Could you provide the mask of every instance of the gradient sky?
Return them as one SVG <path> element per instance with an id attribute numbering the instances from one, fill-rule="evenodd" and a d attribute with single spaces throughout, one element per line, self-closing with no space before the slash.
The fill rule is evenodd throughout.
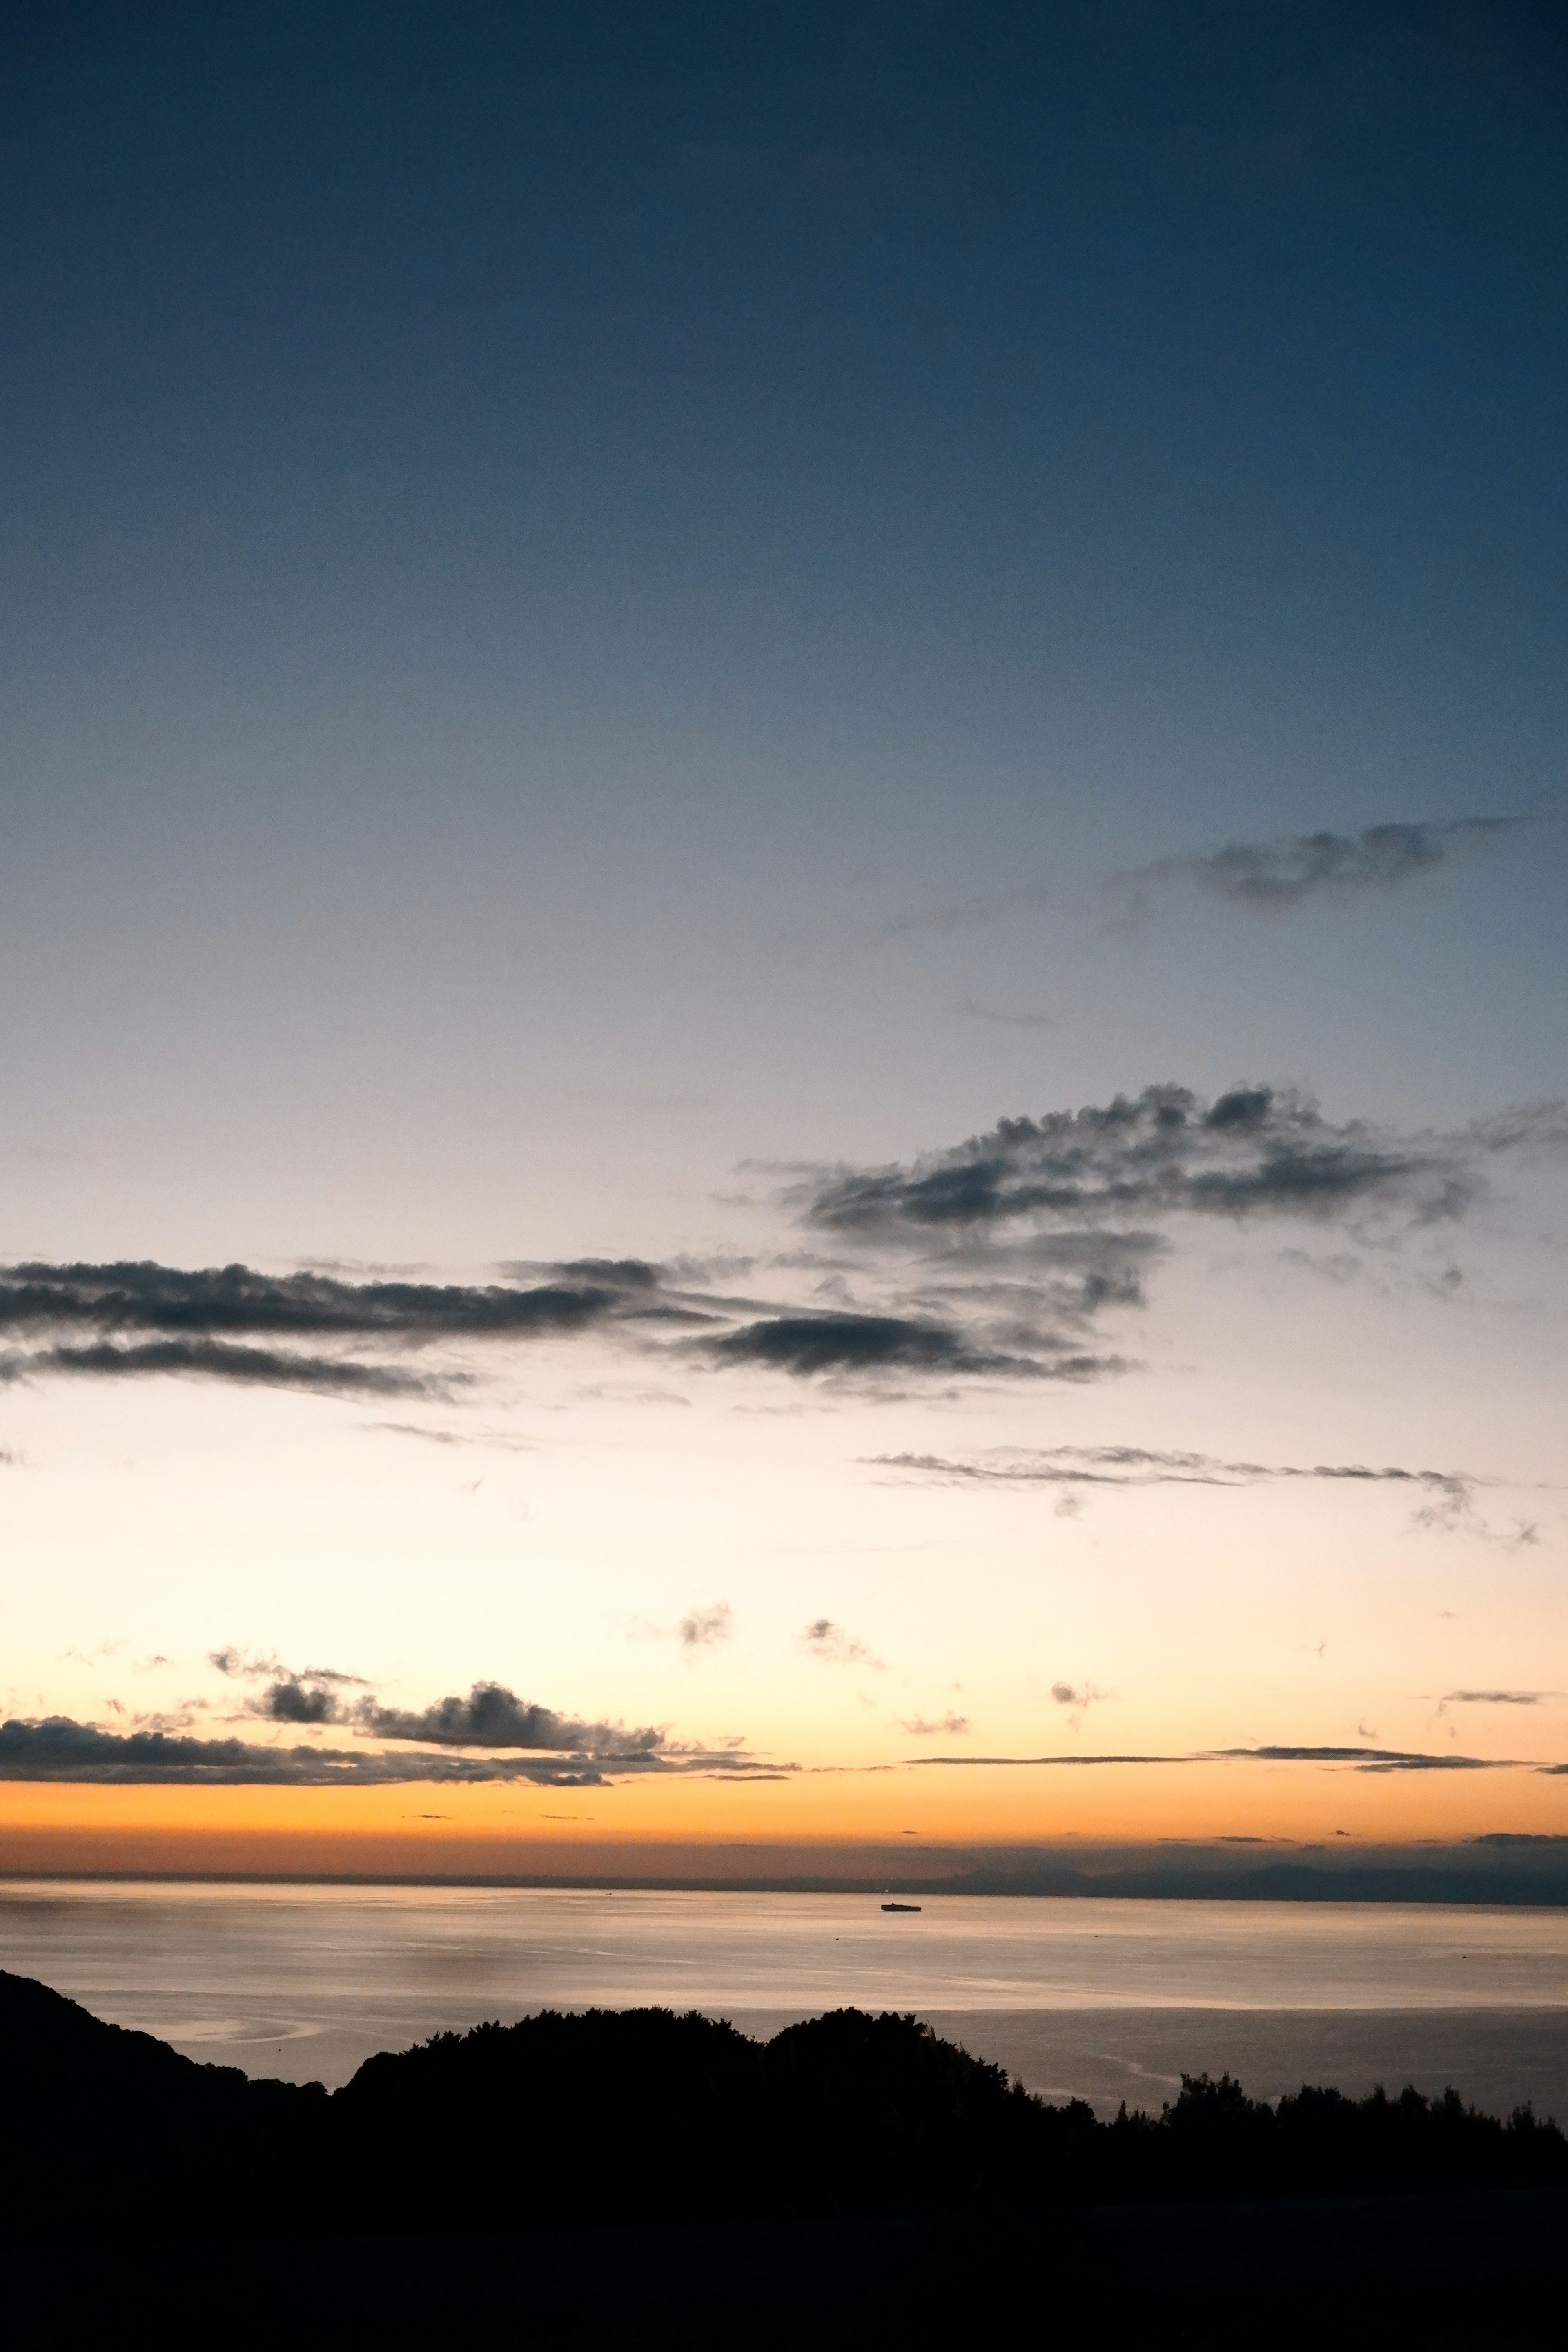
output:
<path id="1" fill-rule="evenodd" d="M 1 310 L 0 1111 L 0 1860 L 144 1831 L 368 1838 L 430 1812 L 429 1841 L 531 1853 L 565 1841 L 1410 1835 L 1568 1829 L 1568 1764 L 1565 704 L 1568 32 L 1546 5 L 747 5 L 289 6 L 19 8 L 0 34 Z M 1154 1758 L 1089 1769 L 974 1759 Z"/>

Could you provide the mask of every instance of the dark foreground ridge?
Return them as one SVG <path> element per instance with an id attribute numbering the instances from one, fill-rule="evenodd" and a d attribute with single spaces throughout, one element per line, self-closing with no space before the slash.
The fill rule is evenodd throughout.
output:
<path id="1" fill-rule="evenodd" d="M 488 2314 L 525 2253 L 534 2305 L 583 2323 L 664 2317 L 685 2326 L 721 2308 L 750 2326 L 798 2306 L 815 2273 L 839 2316 L 875 2294 L 888 2265 L 958 2316 L 1003 2308 L 1038 2263 L 1076 2262 L 1092 2246 L 1118 2270 L 1123 2297 L 1181 2278 L 1238 2294 L 1294 2274 L 1322 2286 L 1321 2213 L 1363 2294 L 1447 2270 L 1444 2310 L 1509 2278 L 1539 2286 L 1568 2242 L 1568 2141 L 1525 2109 L 1503 2122 L 1443 2098 L 1304 2089 L 1271 2109 L 1228 2079 L 1187 2078 L 1173 2105 L 1100 2124 L 1087 2105 L 1048 2105 L 908 2016 L 837 2011 L 757 2043 L 721 2021 L 656 2010 L 542 2015 L 371 2058 L 337 2094 L 196 2063 L 147 2035 L 107 2025 L 39 1983 L 0 1973 L 0 2231 L 12 2245 L 8 2269 L 85 2326 L 99 2292 L 115 2312 L 136 2307 L 140 2281 L 178 2270 L 222 2293 L 231 2268 L 258 2312 L 268 2288 L 392 2301 L 382 2332 L 427 2295 L 446 2313 Z M 1064 2310 L 1085 2287 L 1059 2274 L 1048 2292 Z"/>

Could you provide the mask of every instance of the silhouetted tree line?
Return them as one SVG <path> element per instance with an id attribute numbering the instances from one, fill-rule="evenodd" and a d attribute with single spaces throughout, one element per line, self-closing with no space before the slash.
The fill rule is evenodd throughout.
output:
<path id="1" fill-rule="evenodd" d="M 1568 2183 L 1568 2141 L 1525 2107 L 1504 2122 L 1467 2108 L 1456 2095 L 1351 2097 L 1309 2087 L 1272 2106 L 1248 2098 L 1231 2078 L 1184 2077 L 1181 2096 L 1157 2117 L 1126 2112 L 1102 2125 L 1084 2102 L 1048 2105 L 909 2016 L 837 2011 L 757 2043 L 721 2021 L 659 2010 L 542 2015 L 372 2057 L 342 2090 L 250 2080 L 235 2069 L 197 2064 L 149 2036 L 108 2025 L 40 1984 L 0 1972 L 0 2230 L 289 2233 L 523 2228 L 535 2222 L 1036 2210 L 1074 2201 L 1327 2195 Z"/>

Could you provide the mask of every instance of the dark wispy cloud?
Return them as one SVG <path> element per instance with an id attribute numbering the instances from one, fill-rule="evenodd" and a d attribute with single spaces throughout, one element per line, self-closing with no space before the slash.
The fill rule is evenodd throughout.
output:
<path id="1" fill-rule="evenodd" d="M 375 1397 L 445 1395 L 454 1384 L 453 1377 L 420 1374 L 396 1366 L 206 1340 L 168 1340 L 121 1345 L 102 1341 L 79 1346 L 60 1345 L 12 1353 L 0 1360 L 0 1377 L 11 1381 L 43 1375 L 125 1378 L 156 1375 L 186 1375 L 249 1386 L 282 1387 L 331 1395 Z"/>
<path id="2" fill-rule="evenodd" d="M 1475 1770 L 1519 1769 L 1523 1759 L 1481 1759 L 1454 1754 L 1326 1747 L 1261 1746 L 1257 1748 L 1213 1750 L 1214 1760 L 1243 1760 L 1346 1764 L 1369 1772 Z"/>
<path id="3" fill-rule="evenodd" d="M 715 1339 L 697 1343 L 715 1364 L 758 1364 L 800 1376 L 906 1372 L 968 1377 L 1038 1378 L 1075 1381 L 1094 1379 L 1121 1367 L 1114 1360 L 1037 1344 L 1034 1352 L 984 1346 L 952 1325 L 921 1318 L 826 1310 L 761 1318 Z"/>
<path id="4" fill-rule="evenodd" d="M 1516 1758 L 1479 1758 L 1451 1754 L 1330 1746 L 1267 1745 L 1163 1754 L 1137 1753 L 1060 1754 L 1032 1756 L 925 1756 L 909 1759 L 913 1766 L 963 1768 L 1070 1769 L 1117 1766 L 1182 1766 L 1219 1763 L 1292 1763 L 1339 1766 L 1371 1773 L 1525 1769 L 1550 1772 L 1568 1771 L 1568 1766 L 1547 1765 Z"/>
<path id="5" fill-rule="evenodd" d="M 1499 1706 L 1519 1707 L 1532 1707 L 1559 1694 L 1539 1690 L 1483 1689 L 1462 1689 L 1445 1693 L 1439 1704 L 1441 1708 L 1452 1706 Z"/>
<path id="6" fill-rule="evenodd" d="M 1295 908 L 1310 898 L 1384 894 L 1489 846 L 1527 820 L 1495 815 L 1445 822 L 1386 823 L 1351 835 L 1326 831 L 1254 843 L 1232 843 L 1215 853 L 1167 858 L 1118 878 L 1118 892 L 1132 912 L 1144 908 L 1158 887 L 1185 881 L 1225 901 L 1259 914 L 1278 914 Z"/>
<path id="7" fill-rule="evenodd" d="M 911 1737 L 927 1737 L 937 1736 L 956 1737 L 966 1736 L 970 1729 L 969 1718 L 950 1710 L 941 1717 L 931 1719 L 916 1715 L 909 1718 L 899 1718 L 900 1729 Z"/>
<path id="8" fill-rule="evenodd" d="M 1561 1104 L 1538 1104 L 1451 1132 L 1409 1131 L 1368 1118 L 1331 1119 L 1302 1092 L 1265 1083 L 1238 1085 L 1211 1100 L 1172 1082 L 1097 1105 L 1009 1118 L 958 1144 L 891 1165 L 787 1171 L 778 1202 L 815 1240 L 815 1251 L 778 1255 L 776 1269 L 821 1270 L 817 1295 L 807 1307 L 742 1314 L 733 1304 L 691 1348 L 715 1365 L 767 1365 L 802 1377 L 858 1378 L 868 1383 L 943 1379 L 1097 1381 L 1132 1368 L 1110 1328 L 1119 1312 L 1147 1306 L 1151 1271 L 1205 1223 L 1276 1231 L 1282 1225 L 1342 1228 L 1366 1244 L 1395 1244 L 1426 1230 L 1454 1225 L 1485 1197 L 1496 1158 L 1568 1146 L 1568 1114 Z"/>
<path id="9" fill-rule="evenodd" d="M 1361 1120 L 1330 1122 L 1307 1097 L 1267 1085 L 1237 1087 L 1209 1103 L 1181 1086 L 1162 1084 L 1100 1107 L 1005 1119 L 985 1134 L 905 1166 L 827 1171 L 805 1188 L 800 1202 L 807 1223 L 824 1231 L 883 1240 L 992 1234 L 1009 1228 L 1195 1215 L 1240 1219 L 1268 1214 L 1327 1221 L 1374 1210 L 1416 1223 L 1459 1216 L 1478 1195 L 1479 1135 L 1401 1137 Z"/>
<path id="10" fill-rule="evenodd" d="M 558 1267 L 552 1279 L 530 1285 L 460 1286 L 382 1280 L 353 1282 L 318 1272 L 269 1276 L 242 1265 L 189 1271 L 146 1262 L 14 1265 L 0 1272 L 0 1328 L 15 1333 L 87 1328 L 100 1333 L 151 1332 L 179 1335 L 407 1339 L 498 1336 L 575 1330 L 616 1313 L 658 1310 L 658 1270 L 645 1262 L 593 1260 Z"/>
<path id="11" fill-rule="evenodd" d="M 211 1785 L 331 1785 L 524 1780 L 552 1786 L 599 1785 L 605 1775 L 596 1769 L 552 1759 L 482 1760 L 428 1753 L 416 1757 L 387 1754 L 369 1748 L 276 1747 L 233 1738 L 205 1738 L 146 1729 L 117 1734 L 57 1716 L 40 1720 L 8 1720 L 0 1726 L 0 1780 Z"/>
<path id="12" fill-rule="evenodd" d="M 108 1264 L 21 1264 L 0 1270 L 0 1333 L 17 1342 L 0 1362 L 0 1376 L 10 1380 L 47 1374 L 121 1378 L 172 1374 L 364 1397 L 442 1396 L 464 1382 L 461 1371 L 416 1370 L 394 1357 L 439 1342 L 514 1340 L 567 1336 L 621 1323 L 667 1324 L 702 1319 L 700 1307 L 663 1293 L 658 1270 L 641 1261 L 587 1260 L 542 1270 L 547 1278 L 484 1285 L 447 1285 L 383 1279 L 355 1281 L 312 1270 L 271 1276 L 242 1265 L 188 1271 L 145 1261 Z M 323 1352 L 333 1342 L 346 1350 L 372 1346 L 376 1355 Z"/>
<path id="13" fill-rule="evenodd" d="M 867 1666 L 882 1671 L 884 1662 L 875 1655 L 865 1643 L 826 1616 L 807 1625 L 801 1637 L 802 1644 L 809 1654 L 825 1664 Z"/>
<path id="14" fill-rule="evenodd" d="M 318 1786 L 518 1781 L 562 1788 L 612 1785 L 615 1779 L 648 1773 L 777 1779 L 796 1768 L 755 1757 L 738 1740 L 713 1749 L 671 1742 L 662 1731 L 629 1732 L 619 1726 L 582 1723 L 523 1703 L 496 1685 L 477 1685 L 468 1700 L 448 1698 L 418 1717 L 366 1705 L 324 1716 L 310 1711 L 311 1685 L 277 1685 L 256 1712 L 290 1724 L 348 1723 L 356 1736 L 353 1747 L 271 1745 L 229 1738 L 206 1738 L 153 1727 L 117 1732 L 59 1717 L 0 1723 L 0 1780 Z M 399 1743 L 392 1748 L 370 1745 L 367 1734 Z M 305 1711 L 291 1712 L 298 1693 Z"/>
<path id="15" fill-rule="evenodd" d="M 226 1678 L 254 1679 L 288 1671 L 276 1657 L 269 1654 L 247 1653 L 237 1645 L 230 1644 L 208 1653 L 208 1663 Z"/>

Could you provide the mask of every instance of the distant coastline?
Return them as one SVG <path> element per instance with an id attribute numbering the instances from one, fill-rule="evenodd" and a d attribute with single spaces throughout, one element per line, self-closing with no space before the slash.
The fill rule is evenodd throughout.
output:
<path id="1" fill-rule="evenodd" d="M 0 1868 L 0 1886 L 48 1881 L 110 1885 L 477 1888 L 607 1893 L 892 1895 L 918 1899 L 963 1896 L 1264 1903 L 1355 1903 L 1493 1907 L 1568 1907 L 1568 1838 L 1531 1841 L 1530 1854 L 1505 1864 L 1467 1864 L 1449 1857 L 1403 1864 L 1371 1861 L 1336 1864 L 1281 1860 L 1226 1867 L 1184 1863 L 1103 1869 L 1074 1869 L 1047 1865 L 909 1874 L 737 1871 L 698 1874 L 566 1871 L 552 1873 L 115 1869 L 34 1865 Z"/>

